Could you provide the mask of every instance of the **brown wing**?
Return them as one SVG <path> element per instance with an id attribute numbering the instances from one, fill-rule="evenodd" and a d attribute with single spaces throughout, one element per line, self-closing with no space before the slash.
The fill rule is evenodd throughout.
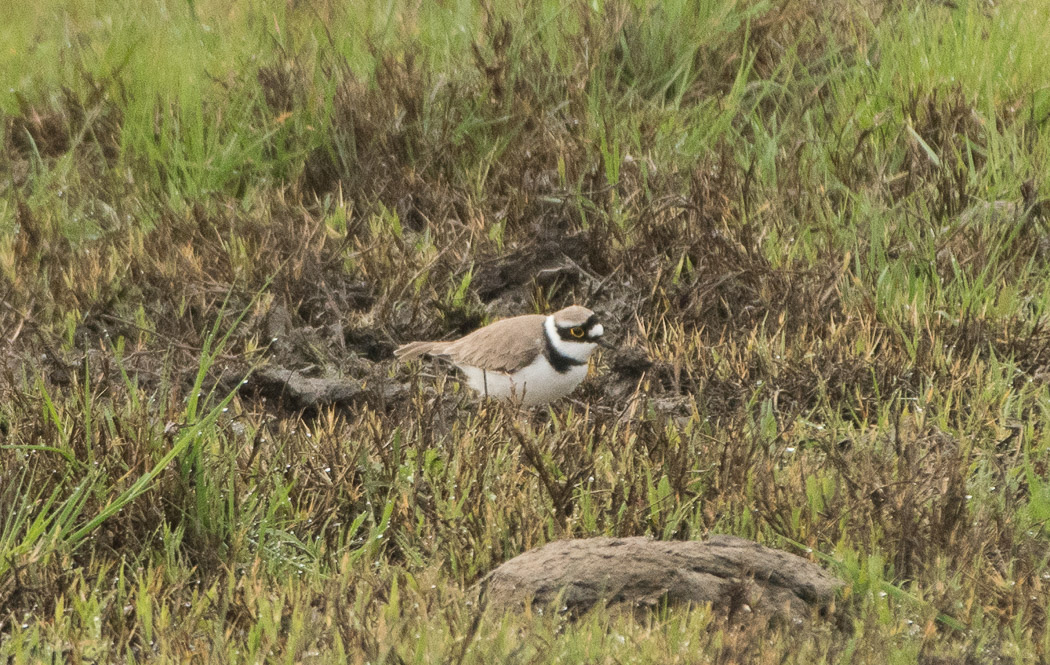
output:
<path id="1" fill-rule="evenodd" d="M 490 371 L 512 372 L 533 362 L 543 350 L 543 327 L 546 317 L 542 315 L 523 315 L 495 322 L 449 344 L 444 350 L 444 354 L 454 362 Z"/>
<path id="2" fill-rule="evenodd" d="M 445 342 L 422 342 L 418 341 L 405 344 L 397 348 L 394 352 L 395 357 L 399 359 L 406 360 L 427 355 L 441 355 L 445 346 L 449 343 Z"/>

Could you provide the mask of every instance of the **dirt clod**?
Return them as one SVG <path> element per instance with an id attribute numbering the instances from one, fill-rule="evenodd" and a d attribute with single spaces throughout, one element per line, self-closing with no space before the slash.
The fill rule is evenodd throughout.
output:
<path id="1" fill-rule="evenodd" d="M 254 372 L 245 387 L 248 392 L 256 393 L 279 402 L 286 408 L 294 410 L 311 409 L 331 405 L 349 405 L 356 402 L 362 402 L 378 396 L 377 390 L 367 388 L 361 381 L 347 377 L 311 377 L 300 371 L 277 367 L 267 367 Z M 384 388 L 382 396 L 392 396 L 399 389 L 395 386 Z"/>
<path id="2" fill-rule="evenodd" d="M 587 243 L 582 236 L 576 235 L 543 241 L 521 247 L 507 255 L 498 258 L 480 261 L 473 281 L 473 285 L 482 301 L 488 303 L 514 290 L 527 287 L 534 282 L 541 287 L 550 288 L 559 280 L 572 283 L 580 279 L 579 261 L 585 261 Z"/>
<path id="3" fill-rule="evenodd" d="M 710 603 L 735 619 L 748 614 L 780 619 L 801 619 L 829 606 L 842 582 L 820 567 L 797 556 L 733 536 L 717 535 L 705 541 L 659 541 L 644 537 L 561 540 L 523 554 L 501 565 L 487 577 L 486 600 L 488 608 L 496 611 L 521 610 L 528 603 L 539 608 L 557 601 L 560 609 L 575 615 L 601 602 L 641 609 L 680 604 Z"/>
<path id="4" fill-rule="evenodd" d="M 612 357 L 610 364 L 610 370 L 619 377 L 625 379 L 638 379 L 649 369 L 653 366 L 653 361 L 645 351 L 638 347 L 629 347 L 616 350 Z"/>

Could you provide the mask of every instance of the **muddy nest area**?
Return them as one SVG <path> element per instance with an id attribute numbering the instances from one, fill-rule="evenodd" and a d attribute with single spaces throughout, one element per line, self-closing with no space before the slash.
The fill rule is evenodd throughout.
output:
<path id="1" fill-rule="evenodd" d="M 393 350 L 402 343 L 418 339 L 450 339 L 466 334 L 490 321 L 535 311 L 534 294 L 541 291 L 556 299 L 542 308 L 549 312 L 569 304 L 583 304 L 598 310 L 618 347 L 601 353 L 603 364 L 575 395 L 574 399 L 620 407 L 632 400 L 645 377 L 666 374 L 666 363 L 654 363 L 630 325 L 638 314 L 639 300 L 628 295 L 636 290 L 605 265 L 610 274 L 599 278 L 589 253 L 594 245 L 579 234 L 555 240 L 542 234 L 495 254 L 477 256 L 471 288 L 477 298 L 454 308 L 440 302 L 406 304 L 386 310 L 378 305 L 363 316 L 332 316 L 343 309 L 324 306 L 294 307 L 275 302 L 247 321 L 248 330 L 269 341 L 265 361 L 242 383 L 241 395 L 266 399 L 267 406 L 280 412 L 299 411 L 309 416 L 328 406 L 350 407 L 364 402 L 385 411 L 411 400 L 415 371 L 393 359 Z M 462 378 L 450 364 L 440 362 L 424 363 L 424 374 L 435 376 L 445 372 Z M 332 296 L 338 289 L 326 288 L 330 299 L 349 302 L 350 296 Z M 446 395 L 444 407 L 462 401 L 462 396 Z M 234 374 L 222 387 L 233 388 L 242 377 Z M 355 282 L 347 287 L 360 291 L 366 287 Z"/>
<path id="2" fill-rule="evenodd" d="M 658 541 L 646 537 L 573 539 L 557 541 L 509 560 L 491 572 L 484 582 L 486 608 L 495 612 L 519 611 L 529 606 L 540 610 L 549 607 L 574 616 L 600 604 L 637 610 L 667 606 L 684 606 L 709 603 L 732 620 L 758 615 L 771 620 L 803 620 L 828 611 L 842 582 L 820 567 L 800 557 L 733 536 L 717 535 L 705 541 Z"/>

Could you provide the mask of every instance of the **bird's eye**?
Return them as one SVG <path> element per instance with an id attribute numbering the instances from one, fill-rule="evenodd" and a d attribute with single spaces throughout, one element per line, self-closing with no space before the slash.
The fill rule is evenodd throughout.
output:
<path id="1" fill-rule="evenodd" d="M 570 334 L 575 338 L 580 338 L 584 337 L 585 333 L 584 329 L 578 326 L 570 329 Z"/>

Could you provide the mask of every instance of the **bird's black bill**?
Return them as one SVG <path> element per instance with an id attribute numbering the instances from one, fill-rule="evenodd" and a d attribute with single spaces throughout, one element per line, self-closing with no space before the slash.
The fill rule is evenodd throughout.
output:
<path id="1" fill-rule="evenodd" d="M 603 338 L 599 338 L 593 341 L 603 348 L 612 349 L 618 348 L 614 344 Z"/>

